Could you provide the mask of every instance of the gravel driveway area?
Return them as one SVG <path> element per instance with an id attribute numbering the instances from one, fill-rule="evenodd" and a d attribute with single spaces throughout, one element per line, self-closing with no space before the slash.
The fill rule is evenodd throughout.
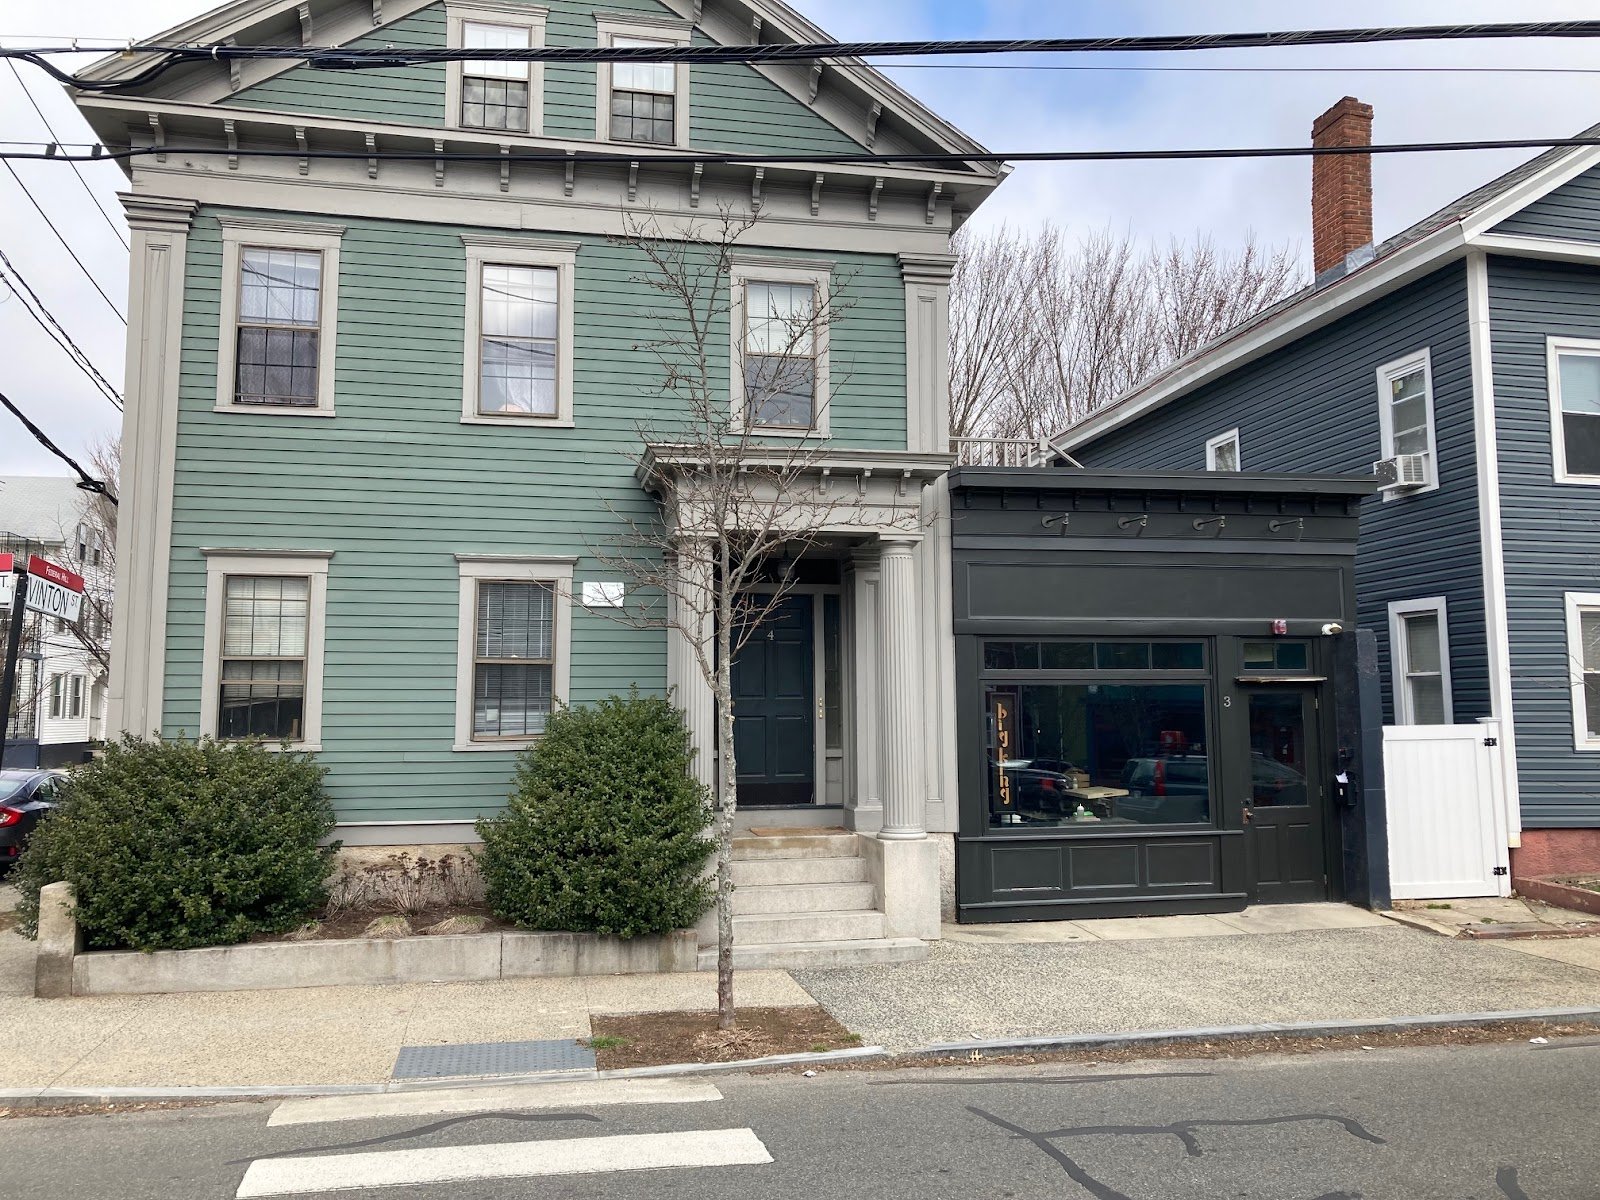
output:
<path id="1" fill-rule="evenodd" d="M 1331 930 L 1249 936 L 1055 944 L 934 943 L 925 963 L 795 972 L 797 981 L 865 1042 L 900 1050 L 969 1039 L 1229 1026 L 1255 1023 L 1411 1016 L 1600 1005 L 1600 971 L 1519 952 L 1491 943 L 1459 942 L 1397 926 L 1383 929 Z"/>

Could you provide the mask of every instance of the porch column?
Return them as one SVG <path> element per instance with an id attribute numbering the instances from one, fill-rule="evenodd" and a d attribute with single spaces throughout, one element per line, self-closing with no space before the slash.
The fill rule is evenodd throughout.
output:
<path id="1" fill-rule="evenodd" d="M 714 793 L 716 786 L 716 743 L 714 694 L 701 669 L 694 643 L 696 638 L 709 658 L 712 654 L 712 632 L 713 562 L 705 542 L 686 540 L 680 542 L 676 557 L 674 594 L 671 598 L 673 626 L 669 629 L 669 682 L 674 692 L 674 700 L 682 712 L 694 749 L 693 772 L 696 778 Z"/>
<path id="2" fill-rule="evenodd" d="M 881 539 L 881 583 L 878 631 L 882 657 L 881 691 L 883 743 L 882 749 L 884 822 L 879 837 L 885 840 L 917 840 L 926 838 L 925 800 L 918 770 L 923 756 L 921 741 L 925 733 L 922 720 L 919 623 L 920 607 L 917 595 L 914 551 L 918 538 L 889 536 Z"/>

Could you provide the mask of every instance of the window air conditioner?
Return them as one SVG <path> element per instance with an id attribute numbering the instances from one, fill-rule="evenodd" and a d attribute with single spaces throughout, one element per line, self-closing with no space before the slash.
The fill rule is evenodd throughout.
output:
<path id="1" fill-rule="evenodd" d="M 1401 491 L 1423 487 L 1429 484 L 1427 458 L 1426 454 L 1403 454 L 1377 462 L 1373 466 L 1374 474 L 1377 478 L 1381 491 Z"/>

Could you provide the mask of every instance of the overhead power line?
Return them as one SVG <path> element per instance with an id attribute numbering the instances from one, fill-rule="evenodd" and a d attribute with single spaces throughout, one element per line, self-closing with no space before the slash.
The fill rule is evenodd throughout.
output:
<path id="1" fill-rule="evenodd" d="M 21 178 L 9 161 L 4 161 L 4 156 L 0 156 L 0 160 L 19 187 L 86 278 L 123 325 L 127 324 L 126 317 L 96 279 Z"/>
<path id="2" fill-rule="evenodd" d="M 118 505 L 118 500 L 105 481 L 95 479 L 75 460 L 57 446 L 6 394 L 0 393 L 0 403 L 20 421 L 29 432 L 45 449 L 72 468 L 80 478 L 79 488 L 104 496 L 114 507 Z"/>
<path id="3" fill-rule="evenodd" d="M 86 352 L 76 343 L 4 252 L 0 249 L 0 279 L 4 279 L 32 317 L 113 405 L 120 410 L 123 406 L 122 395 L 95 366 Z M 21 286 L 20 293 L 13 284 Z"/>
<path id="4" fill-rule="evenodd" d="M 84 190 L 88 194 L 96 209 L 105 219 L 107 225 L 125 249 L 130 249 L 129 243 L 111 215 L 106 210 L 82 171 L 74 163 L 73 170 Z M 10 70 L 23 94 L 38 116 L 50 137 L 57 141 L 61 140 L 30 91 L 14 61 L 8 61 L 6 65 Z"/>
<path id="5" fill-rule="evenodd" d="M 791 43 L 764 43 L 744 46 L 548 47 L 515 49 L 451 48 L 240 46 L 149 43 L 129 45 L 127 53 L 163 54 L 162 60 L 123 80 L 81 80 L 51 64 L 50 55 L 82 53 L 75 45 L 0 50 L 0 55 L 28 61 L 59 80 L 85 91 L 120 91 L 141 87 L 182 64 L 206 61 L 225 62 L 258 59 L 299 60 L 323 69 L 344 70 L 400 67 L 452 61 L 731 63 L 814 62 L 821 60 L 959 55 L 1178 52 L 1413 42 L 1600 37 L 1600 21 L 1514 22 L 1377 28 L 1111 37 Z"/>
<path id="6" fill-rule="evenodd" d="M 259 149 L 210 146 L 163 145 L 116 150 L 96 145 L 82 153 L 65 152 L 56 144 L 25 151 L 0 151 L 0 159 L 67 163 L 106 160 L 129 160 L 157 155 L 324 160 L 491 163 L 499 165 L 718 165 L 819 167 L 853 165 L 901 165 L 956 166 L 977 163 L 1163 161 L 1284 158 L 1594 147 L 1600 145 L 1600 137 L 1572 137 L 1400 143 L 1347 146 L 1316 146 L 1238 147 L 1076 151 L 836 153 L 750 154 L 684 152 L 646 155 L 638 152 L 535 150 L 507 155 L 496 151 Z"/>

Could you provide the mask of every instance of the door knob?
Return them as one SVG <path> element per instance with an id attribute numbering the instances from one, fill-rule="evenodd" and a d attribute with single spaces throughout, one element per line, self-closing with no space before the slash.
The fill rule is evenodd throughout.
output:
<path id="1" fill-rule="evenodd" d="M 1253 817 L 1253 809 L 1247 805 L 1243 807 L 1242 814 L 1243 824 L 1248 825 L 1252 823 Z"/>

